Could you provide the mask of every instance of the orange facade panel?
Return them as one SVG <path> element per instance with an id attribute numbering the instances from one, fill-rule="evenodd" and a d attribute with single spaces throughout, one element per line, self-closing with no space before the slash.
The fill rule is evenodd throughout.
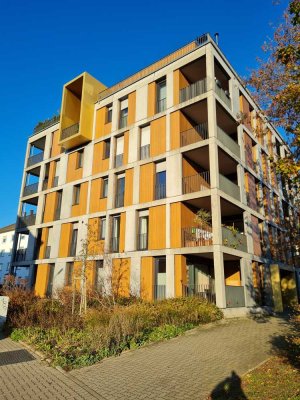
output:
<path id="1" fill-rule="evenodd" d="M 124 252 L 125 250 L 125 241 L 126 223 L 126 212 L 124 212 L 120 214 L 120 231 L 119 248 L 119 252 Z"/>
<path id="2" fill-rule="evenodd" d="M 124 148 L 123 152 L 124 150 L 123 157 L 123 165 L 126 165 L 128 162 L 129 143 L 129 131 L 126 131 L 124 134 Z"/>
<path id="3" fill-rule="evenodd" d="M 174 105 L 180 104 L 179 103 L 179 97 L 180 89 L 181 89 L 189 85 L 189 83 L 188 81 L 180 70 L 178 69 L 179 70 L 175 70 L 173 74 L 173 97 Z"/>
<path id="4" fill-rule="evenodd" d="M 99 178 L 91 181 L 90 205 L 89 212 L 92 213 L 103 211 L 107 210 L 107 198 L 101 198 L 102 191 L 103 185 L 103 178 Z"/>
<path id="5" fill-rule="evenodd" d="M 82 167 L 78 167 L 78 161 L 79 153 L 77 152 L 72 152 L 74 153 L 70 153 L 68 159 L 67 171 L 66 182 L 69 182 L 81 179 L 82 177 L 83 172 L 83 168 Z"/>
<path id="6" fill-rule="evenodd" d="M 57 192 L 53 192 L 46 194 L 45 199 L 44 209 L 43 220 L 44 223 L 48 222 L 52 222 L 54 220 L 56 207 L 57 205 Z"/>
<path id="7" fill-rule="evenodd" d="M 150 156 L 153 157 L 166 152 L 166 116 L 162 117 L 152 121 L 150 125 Z"/>
<path id="8" fill-rule="evenodd" d="M 170 144 L 171 150 L 173 150 L 179 148 L 180 148 L 180 111 L 176 111 L 170 114 L 170 135 L 171 133 Z"/>
<path id="9" fill-rule="evenodd" d="M 142 299 L 150 301 L 153 300 L 154 296 L 154 286 L 155 282 L 154 277 L 154 258 L 152 257 L 141 257 L 141 264 L 140 287 L 141 285 L 140 295 Z"/>
<path id="10" fill-rule="evenodd" d="M 134 170 L 132 167 L 131 169 L 127 169 L 125 172 L 125 187 L 124 202 L 124 206 L 128 206 L 132 205 L 133 201 L 133 176 Z"/>
<path id="11" fill-rule="evenodd" d="M 46 226 L 45 228 L 42 228 L 42 230 L 40 242 L 39 253 L 38 258 L 41 259 L 45 258 L 46 249 L 48 240 L 48 236 L 49 230 Z"/>
<path id="12" fill-rule="evenodd" d="M 94 147 L 93 161 L 92 174 L 96 174 L 107 171 L 109 168 L 109 158 L 104 158 L 105 156 L 105 143 L 106 142 L 102 141 L 100 142 L 95 144 Z"/>
<path id="13" fill-rule="evenodd" d="M 145 164 L 140 167 L 140 203 L 148 202 L 153 201 L 154 197 L 154 191 L 155 169 L 155 164 L 153 163 L 147 163 L 149 164 Z"/>
<path id="14" fill-rule="evenodd" d="M 259 225 L 258 218 L 252 215 L 251 217 L 252 229 L 253 248 L 253 251 L 256 256 L 261 256 L 262 254 L 261 245 L 260 234 L 260 230 Z"/>
<path id="15" fill-rule="evenodd" d="M 148 86 L 148 114 L 147 112 L 148 117 L 151 117 L 155 115 L 156 111 L 156 82 L 151 82 Z"/>
<path id="16" fill-rule="evenodd" d="M 35 285 L 34 289 L 35 295 L 41 297 L 45 297 L 47 293 L 47 291 L 49 276 L 51 266 L 48 264 L 39 264 L 37 267 L 37 272 Z"/>
<path id="17" fill-rule="evenodd" d="M 59 130 L 52 132 L 52 144 L 51 148 L 50 157 L 55 157 L 61 154 L 61 147 L 59 144 L 60 135 L 60 131 Z"/>
<path id="18" fill-rule="evenodd" d="M 175 255 L 174 260 L 174 277 L 175 293 L 175 297 L 179 297 L 183 295 L 183 285 L 187 285 L 187 274 L 186 257 L 181 255 Z"/>
<path id="19" fill-rule="evenodd" d="M 166 246 L 166 206 L 164 205 L 149 208 L 149 250 L 160 249 L 164 249 Z"/>
<path id="20" fill-rule="evenodd" d="M 115 296 L 128 297 L 130 296 L 130 258 L 114 258 L 112 264 L 112 289 L 115 295 Z"/>
<path id="21" fill-rule="evenodd" d="M 71 240 L 72 224 L 70 223 L 66 223 L 61 225 L 60 243 L 59 246 L 59 257 L 61 258 L 68 257 L 69 253 L 70 242 Z"/>
<path id="22" fill-rule="evenodd" d="M 88 222 L 88 250 L 90 255 L 97 255 L 104 254 L 104 248 L 105 242 L 106 241 L 98 239 L 100 238 L 100 228 L 101 230 L 100 222 L 100 218 L 96 217 L 97 218 L 90 218 Z"/>
<path id="23" fill-rule="evenodd" d="M 135 123 L 136 113 L 136 92 L 134 91 L 128 95 L 128 124 L 129 126 Z"/>
<path id="24" fill-rule="evenodd" d="M 102 107 L 96 111 L 96 118 L 95 135 L 95 139 L 105 136 L 111 133 L 111 122 L 107 123 L 107 107 Z"/>
<path id="25" fill-rule="evenodd" d="M 71 217 L 75 217 L 77 216 L 86 214 L 87 210 L 87 198 L 88 186 L 88 182 L 85 182 L 80 185 L 80 191 L 79 204 L 73 204 L 72 206 L 71 213 Z"/>

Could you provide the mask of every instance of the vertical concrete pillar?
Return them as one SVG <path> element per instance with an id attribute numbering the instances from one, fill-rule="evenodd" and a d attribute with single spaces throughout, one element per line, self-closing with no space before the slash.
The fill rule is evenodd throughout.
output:
<path id="1" fill-rule="evenodd" d="M 275 312 L 281 312 L 283 311 L 283 307 L 281 290 L 280 273 L 279 266 L 276 264 L 271 264 L 270 267 L 271 279 L 271 283 L 273 295 L 274 308 Z"/>
<path id="2" fill-rule="evenodd" d="M 167 298 L 171 298 L 175 296 L 174 290 L 175 284 L 175 274 L 174 255 L 172 254 L 167 254 L 166 257 L 166 296 Z"/>
<path id="3" fill-rule="evenodd" d="M 222 240 L 221 219 L 221 212 L 220 197 L 216 192 L 216 190 L 213 190 L 211 196 L 211 200 L 212 220 L 213 244 L 216 245 L 222 245 Z"/>
<path id="4" fill-rule="evenodd" d="M 243 258 L 240 261 L 241 273 L 242 285 L 244 286 L 245 300 L 245 306 L 247 307 L 251 307 L 255 306 L 255 296 L 253 283 L 252 272 L 252 265 L 251 260 Z"/>
<path id="5" fill-rule="evenodd" d="M 207 45 L 206 48 L 206 67 L 207 87 L 207 91 L 212 90 L 214 90 L 215 74 L 214 67 L 214 63 L 213 46 L 211 45 Z"/>
<path id="6" fill-rule="evenodd" d="M 213 261 L 214 259 L 214 268 L 215 282 L 216 304 L 219 308 L 226 308 L 225 282 L 224 273 L 224 265 L 223 254 L 220 249 L 215 248 Z"/>

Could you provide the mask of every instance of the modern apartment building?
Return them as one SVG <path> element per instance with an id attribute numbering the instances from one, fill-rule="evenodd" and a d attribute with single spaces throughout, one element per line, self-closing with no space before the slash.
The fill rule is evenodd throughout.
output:
<path id="1" fill-rule="evenodd" d="M 10 269 L 11 259 L 13 248 L 14 239 L 15 231 L 15 223 L 7 226 L 0 228 L 0 285 L 4 284 L 5 277 L 9 275 Z M 24 257 L 26 252 L 28 235 L 24 235 L 20 233 L 18 239 L 18 252 L 15 257 L 16 261 L 17 261 Z M 27 279 L 29 275 L 29 266 L 23 268 L 17 267 L 15 269 L 15 274 L 18 281 L 21 279 Z"/>
<path id="2" fill-rule="evenodd" d="M 39 126 L 28 140 L 15 238 L 13 267 L 30 267 L 30 283 L 41 297 L 53 293 L 53 288 L 70 285 L 78 264 L 74 257 L 81 251 L 81 243 L 93 227 L 96 250 L 92 263 L 93 267 L 89 275 L 89 285 L 96 285 L 109 269 L 122 271 L 121 288 L 124 295 L 137 294 L 149 300 L 177 296 L 198 295 L 206 297 L 222 308 L 251 307 L 256 303 L 274 305 L 279 309 L 295 295 L 295 252 L 289 238 L 289 226 L 296 217 L 292 190 L 284 179 L 277 174 L 269 159 L 286 155 L 289 150 L 278 132 L 262 117 L 258 107 L 213 39 L 206 34 L 113 86 L 108 88 L 85 72 L 64 85 L 60 118 Z M 28 235 L 28 249 L 22 261 L 18 259 L 19 235 Z"/>

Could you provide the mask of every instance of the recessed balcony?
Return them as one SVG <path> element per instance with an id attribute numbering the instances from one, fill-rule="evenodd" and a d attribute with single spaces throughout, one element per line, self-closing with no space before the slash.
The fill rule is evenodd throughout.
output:
<path id="1" fill-rule="evenodd" d="M 213 244 L 213 240 L 212 227 L 208 225 L 202 225 L 204 226 L 194 227 L 188 227 L 182 228 L 182 247 L 190 247 L 209 246 Z"/>
<path id="2" fill-rule="evenodd" d="M 194 175 L 186 176 L 182 178 L 182 190 L 183 194 L 191 193 L 204 190 L 208 190 L 210 187 L 210 173 L 209 171 L 205 171 Z"/>

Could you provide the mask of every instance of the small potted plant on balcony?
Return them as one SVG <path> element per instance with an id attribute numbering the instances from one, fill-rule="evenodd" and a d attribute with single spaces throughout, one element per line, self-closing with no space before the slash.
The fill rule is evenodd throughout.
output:
<path id="1" fill-rule="evenodd" d="M 192 232 L 193 234 L 192 240 L 193 240 L 195 244 L 193 245 L 199 246 L 210 245 L 211 243 L 212 234 L 211 229 L 211 213 L 208 211 L 204 209 L 199 209 L 196 214 L 194 221 L 195 222 L 197 226 L 193 228 Z"/>

